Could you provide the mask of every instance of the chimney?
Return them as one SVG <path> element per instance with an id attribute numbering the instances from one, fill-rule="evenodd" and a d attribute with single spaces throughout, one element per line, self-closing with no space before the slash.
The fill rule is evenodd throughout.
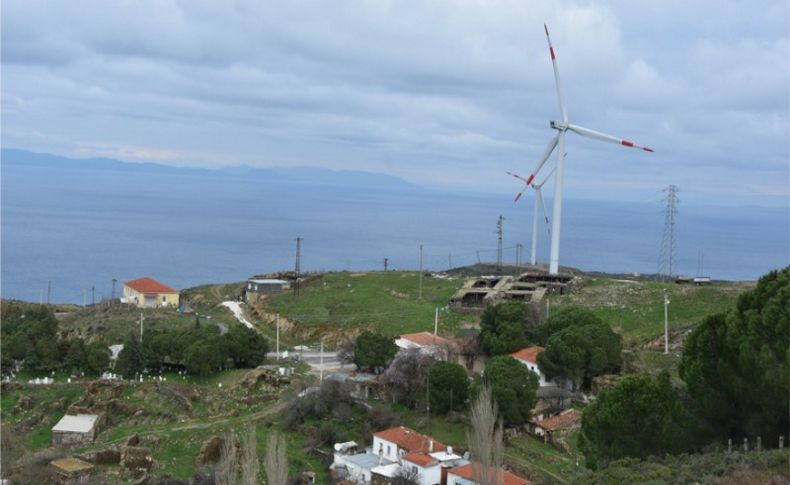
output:
<path id="1" fill-rule="evenodd" d="M 433 452 L 434 450 L 434 442 L 431 438 L 429 441 L 429 453 Z"/>
<path id="2" fill-rule="evenodd" d="M 452 455 L 453 453 L 453 447 L 451 446 L 447 446 L 447 453 L 448 455 Z"/>

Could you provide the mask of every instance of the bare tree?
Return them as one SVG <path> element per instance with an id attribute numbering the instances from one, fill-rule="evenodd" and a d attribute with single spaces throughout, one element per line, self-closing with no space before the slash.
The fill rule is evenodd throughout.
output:
<path id="1" fill-rule="evenodd" d="M 257 454 L 257 436 L 255 426 L 251 426 L 243 440 L 241 452 L 241 483 L 245 485 L 254 485 L 258 483 L 258 478 L 260 466 Z"/>
<path id="2" fill-rule="evenodd" d="M 421 349 L 414 348 L 400 351 L 382 375 L 379 381 L 387 390 L 394 402 L 398 402 L 414 408 L 425 395 L 425 389 L 426 377 L 434 361 L 432 356 L 421 351 Z"/>
<path id="3" fill-rule="evenodd" d="M 269 437 L 264 459 L 264 465 L 269 485 L 286 485 L 288 476 L 288 462 L 286 452 L 286 439 L 274 430 Z"/>
<path id="4" fill-rule="evenodd" d="M 237 483 L 238 469 L 238 448 L 236 435 L 234 430 L 230 430 L 225 436 L 222 445 L 220 459 L 214 471 L 215 483 L 218 485 L 233 485 Z"/>
<path id="5" fill-rule="evenodd" d="M 475 478 L 480 485 L 496 485 L 498 472 L 502 464 L 504 451 L 503 438 L 503 423 L 497 419 L 497 410 L 496 405 L 493 401 L 490 387 L 486 384 L 481 390 L 471 406 L 471 429 L 467 434 L 468 444 L 472 454 L 473 469 Z"/>

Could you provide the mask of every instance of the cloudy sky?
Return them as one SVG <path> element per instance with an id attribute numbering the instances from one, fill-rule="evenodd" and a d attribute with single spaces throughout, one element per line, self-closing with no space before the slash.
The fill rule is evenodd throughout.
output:
<path id="1" fill-rule="evenodd" d="M 423 185 L 514 193 L 520 188 L 503 171 L 529 172 L 553 132 L 547 123 L 559 116 L 543 24 L 548 23 L 559 62 L 571 122 L 654 147 L 653 155 L 569 135 L 566 175 L 567 196 L 633 200 L 658 200 L 662 188 L 676 183 L 683 199 L 728 204 L 787 205 L 790 179 L 790 1 L 744 2 L 720 0 L 640 2 L 622 1 L 315 1 L 66 1 L 4 0 L 2 4 L 2 146 L 81 157 L 98 156 L 190 166 L 315 166 L 389 173 Z"/>

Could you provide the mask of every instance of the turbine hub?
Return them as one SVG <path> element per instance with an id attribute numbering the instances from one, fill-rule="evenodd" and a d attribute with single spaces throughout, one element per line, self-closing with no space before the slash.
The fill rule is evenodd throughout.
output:
<path id="1" fill-rule="evenodd" d="M 552 120 L 551 122 L 550 120 L 550 127 L 559 131 L 566 131 L 568 128 L 568 123 L 560 121 L 556 121 Z"/>

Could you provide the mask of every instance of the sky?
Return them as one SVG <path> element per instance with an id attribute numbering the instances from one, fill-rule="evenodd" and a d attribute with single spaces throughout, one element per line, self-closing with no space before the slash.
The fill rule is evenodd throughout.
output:
<path id="1" fill-rule="evenodd" d="M 424 186 L 515 195 L 521 186 L 504 171 L 528 174 L 554 132 L 548 122 L 560 117 L 543 23 L 549 25 L 571 122 L 652 147 L 654 154 L 568 135 L 564 196 L 629 201 L 661 200 L 661 190 L 672 183 L 680 188 L 682 201 L 728 205 L 787 206 L 790 193 L 790 3 L 715 0 L 643 2 L 623 1 L 477 1 L 471 0 L 290 2 L 232 1 L 69 1 L 3 0 L 2 5 L 2 146 L 76 157 L 108 157 L 131 161 L 154 161 L 177 166 L 319 167 L 388 173 Z"/>

